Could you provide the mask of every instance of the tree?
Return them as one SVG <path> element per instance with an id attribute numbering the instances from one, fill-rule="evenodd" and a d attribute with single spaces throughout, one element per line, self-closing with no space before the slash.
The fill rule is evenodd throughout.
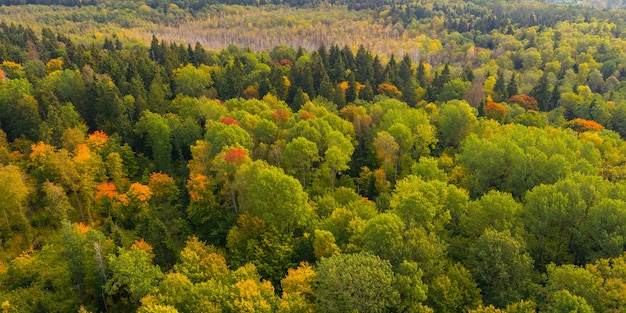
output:
<path id="1" fill-rule="evenodd" d="M 314 234 L 314 239 L 313 243 L 314 253 L 317 259 L 321 259 L 325 257 L 329 257 L 340 252 L 340 248 L 336 245 L 334 236 L 331 231 L 315 229 Z"/>
<path id="2" fill-rule="evenodd" d="M 463 99 L 463 97 L 466 93 L 471 84 L 470 82 L 464 81 L 459 78 L 457 78 L 449 81 L 444 84 L 441 89 L 437 96 L 437 100 L 444 102 L 457 99 Z"/>
<path id="3" fill-rule="evenodd" d="M 1 224 L 3 242 L 15 236 L 17 231 L 22 232 L 28 239 L 30 236 L 30 224 L 26 216 L 26 205 L 25 201 L 30 193 L 27 185 L 24 179 L 24 175 L 18 167 L 13 165 L 9 165 L 0 167 L 0 177 L 3 177 L 0 181 L 0 209 L 3 220 Z"/>
<path id="4" fill-rule="evenodd" d="M 371 219 L 364 226 L 361 236 L 361 240 L 365 251 L 369 251 L 382 258 L 388 260 L 394 265 L 399 265 L 403 260 L 404 256 L 402 251 L 404 243 L 403 233 L 405 230 L 405 224 L 400 217 L 392 213 L 382 213 Z"/>
<path id="5" fill-rule="evenodd" d="M 22 136 L 24 136 L 32 140 L 38 140 L 39 124 L 42 122 L 38 112 L 38 103 L 32 95 L 32 85 L 25 79 L 14 79 L 6 81 L 0 81 L 0 124 L 6 133 L 9 140 L 13 140 Z"/>
<path id="6" fill-rule="evenodd" d="M 410 175 L 405 178 L 398 181 L 390 202 L 390 206 L 397 215 L 401 217 L 408 227 L 416 227 L 420 226 L 429 231 L 441 231 L 450 222 L 452 214 L 456 215 L 464 210 L 467 204 L 468 197 L 464 192 L 453 185 L 449 185 L 445 182 L 434 180 L 428 182 L 414 175 Z"/>
<path id="7" fill-rule="evenodd" d="M 393 287 L 394 277 L 391 265 L 389 262 L 369 253 L 359 253 L 357 254 L 339 254 L 320 260 L 317 270 L 317 281 L 316 292 L 321 310 L 325 312 L 383 312 L 397 304 L 399 296 L 398 291 Z"/>
<path id="8" fill-rule="evenodd" d="M 163 275 L 159 267 L 152 264 L 153 255 L 151 250 L 151 246 L 142 241 L 138 241 L 129 249 L 119 248 L 118 255 L 110 255 L 108 259 L 109 264 L 112 274 L 105 287 L 106 293 L 110 296 L 128 294 L 130 307 L 139 307 L 139 300 L 145 296 L 157 290 L 157 286 L 163 277 Z"/>
<path id="9" fill-rule="evenodd" d="M 450 146 L 457 147 L 460 143 L 471 131 L 476 122 L 476 114 L 466 101 L 449 101 L 441 109 L 437 123 L 441 140 L 446 146 Z"/>
<path id="10" fill-rule="evenodd" d="M 172 152 L 172 146 L 170 142 L 170 129 L 169 124 L 165 118 L 157 113 L 153 113 L 149 111 L 145 111 L 143 116 L 140 119 L 136 125 L 135 130 L 138 134 L 142 135 L 145 139 L 145 143 L 151 150 L 155 165 L 158 170 L 167 172 L 169 170 Z"/>
<path id="11" fill-rule="evenodd" d="M 378 133 L 373 143 L 376 154 L 377 159 L 379 159 L 386 176 L 391 167 L 389 166 L 394 166 L 394 170 L 398 159 L 399 146 L 395 139 L 387 132 L 383 131 Z"/>
<path id="12" fill-rule="evenodd" d="M 297 180 L 290 176 L 285 174 L 282 169 L 270 166 L 271 167 L 261 170 L 255 180 L 250 183 L 247 188 L 247 198 L 250 214 L 260 217 L 269 224 L 275 225 L 278 230 L 287 233 L 294 230 L 295 227 L 304 226 L 308 221 L 311 215 L 307 202 L 308 195 L 303 191 L 302 186 Z M 282 191 L 277 193 L 276 190 Z"/>
<path id="13" fill-rule="evenodd" d="M 594 312 L 593 308 L 587 304 L 587 301 L 583 298 L 572 294 L 566 290 L 561 290 L 550 294 L 549 299 L 549 304 L 544 312 L 552 313 L 565 312 L 590 313 Z"/>
<path id="14" fill-rule="evenodd" d="M 256 267 L 263 278 L 268 279 L 278 286 L 278 284 L 285 275 L 287 269 L 296 266 L 292 262 L 294 253 L 293 238 L 291 235 L 283 233 L 271 224 L 267 223 L 262 219 L 244 212 L 239 217 L 236 225 L 232 227 L 228 233 L 226 246 L 229 252 L 228 257 L 231 266 L 236 267 L 243 266 L 251 262 Z"/>
<path id="15" fill-rule="evenodd" d="M 315 162 L 319 161 L 319 152 L 316 144 L 303 137 L 297 137 L 289 142 L 285 147 L 281 160 L 282 165 L 291 173 L 300 174 L 296 176 L 300 178 L 301 185 L 306 187 L 306 176 Z"/>
<path id="16" fill-rule="evenodd" d="M 529 295 L 533 261 L 529 254 L 525 251 L 524 242 L 511 236 L 508 231 L 501 232 L 491 229 L 486 229 L 482 236 L 471 244 L 467 258 L 468 269 L 471 271 L 483 293 L 485 301 L 498 307 L 503 307 L 510 303 L 524 299 Z"/>
<path id="17" fill-rule="evenodd" d="M 543 111 L 548 111 L 553 108 L 551 104 L 552 96 L 549 85 L 548 78 L 547 74 L 545 72 L 544 74 L 533 88 L 531 91 L 530 96 L 536 99 L 539 105 L 539 109 Z"/>
<path id="18" fill-rule="evenodd" d="M 345 170 L 349 169 L 349 163 L 351 160 L 352 155 L 354 151 L 354 147 L 348 138 L 338 131 L 334 130 L 328 133 L 326 139 L 328 147 L 324 154 L 324 166 L 330 168 L 331 182 L 331 191 L 335 191 L 335 180 L 337 175 Z"/>
<path id="19" fill-rule="evenodd" d="M 181 93 L 187 95 L 194 97 L 199 97 L 202 91 L 209 87 L 213 83 L 208 67 L 204 65 L 198 68 L 197 68 L 190 64 L 189 64 L 184 67 L 179 68 L 173 71 L 175 89 L 177 94 Z"/>

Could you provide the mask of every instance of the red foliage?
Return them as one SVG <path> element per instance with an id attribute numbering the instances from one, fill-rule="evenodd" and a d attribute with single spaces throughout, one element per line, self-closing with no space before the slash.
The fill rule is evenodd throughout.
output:
<path id="1" fill-rule="evenodd" d="M 538 111 L 539 109 L 538 103 L 536 99 L 531 96 L 524 94 L 518 94 L 520 95 L 515 95 L 509 98 L 509 102 L 518 104 L 522 107 L 527 110 L 533 110 Z"/>
<path id="2" fill-rule="evenodd" d="M 228 163 L 234 164 L 236 165 L 240 165 L 250 160 L 249 154 L 248 153 L 245 149 L 239 148 L 232 148 L 231 150 L 227 152 L 224 156 L 224 160 Z"/>
<path id="3" fill-rule="evenodd" d="M 272 118 L 275 123 L 284 123 L 288 121 L 289 119 L 289 112 L 283 109 L 278 109 L 274 111 L 272 115 Z"/>
<path id="4" fill-rule="evenodd" d="M 605 128 L 600 124 L 594 121 L 580 118 L 576 118 L 565 123 L 565 126 L 569 128 L 573 129 L 578 132 L 593 131 L 599 131 Z"/>
<path id="5" fill-rule="evenodd" d="M 228 117 L 223 117 L 219 119 L 219 123 L 220 122 L 227 125 L 235 125 L 240 126 L 240 123 L 236 120 L 232 118 Z"/>

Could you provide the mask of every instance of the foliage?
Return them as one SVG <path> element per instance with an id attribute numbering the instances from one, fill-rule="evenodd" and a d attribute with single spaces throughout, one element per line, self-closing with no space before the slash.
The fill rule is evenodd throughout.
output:
<path id="1" fill-rule="evenodd" d="M 260 1 L 97 1 L 5 1 L 0 10 L 0 298 L 3 311 L 46 312 L 322 312 L 622 312 L 626 308 L 624 266 L 626 239 L 626 142 L 626 115 L 624 37 L 625 12 L 525 1 L 371 1 Z"/>

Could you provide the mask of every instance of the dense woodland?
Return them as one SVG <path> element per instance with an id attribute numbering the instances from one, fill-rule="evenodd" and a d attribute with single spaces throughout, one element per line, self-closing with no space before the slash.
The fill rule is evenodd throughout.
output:
<path id="1" fill-rule="evenodd" d="M 48 12 L 34 24 L 0 23 L 0 309 L 5 312 L 606 312 L 626 311 L 626 44 L 625 11 L 536 3 L 410 2 L 400 5 L 376 3 L 358 8 L 352 3 L 323 4 L 321 9 L 292 9 L 280 6 L 235 7 L 208 3 L 198 8 L 173 5 L 136 4 L 82 3 L 80 8 L 33 6 L 0 7 L 0 12 Z M 129 32 L 99 31 L 95 34 L 63 32 L 73 17 L 77 25 L 96 8 L 98 23 L 124 21 L 133 16 L 132 6 L 139 11 L 133 24 L 154 20 L 181 25 L 197 25 L 212 12 L 267 13 L 258 26 L 291 35 L 313 26 L 297 20 L 309 12 L 347 12 L 356 26 L 388 29 L 368 37 L 413 44 L 400 55 L 374 53 L 369 44 L 356 46 L 319 40 L 316 48 L 278 45 L 266 50 L 233 45 L 219 50 L 153 35 L 145 44 Z M 271 25 L 275 12 L 297 12 L 289 34 L 283 20 Z M 220 33 L 224 42 L 241 38 Z M 184 13 L 172 18 L 176 7 Z"/>

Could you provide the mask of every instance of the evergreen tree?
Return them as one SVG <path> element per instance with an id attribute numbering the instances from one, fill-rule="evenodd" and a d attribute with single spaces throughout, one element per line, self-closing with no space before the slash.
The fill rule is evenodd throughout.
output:
<path id="1" fill-rule="evenodd" d="M 549 88 L 549 84 L 547 74 L 544 74 L 539 80 L 537 84 L 531 91 L 530 95 L 536 99 L 539 105 L 540 111 L 548 111 L 551 109 L 551 105 L 552 95 Z"/>
<path id="2" fill-rule="evenodd" d="M 303 92 L 302 88 L 298 87 L 297 87 L 291 107 L 294 112 L 295 112 L 299 111 L 301 107 L 309 101 L 309 96 L 305 93 Z"/>
<path id="3" fill-rule="evenodd" d="M 498 102 L 502 101 L 507 98 L 505 81 L 503 72 L 501 70 L 497 72 L 497 76 L 493 91 L 494 91 L 494 101 Z"/>
<path id="4" fill-rule="evenodd" d="M 518 89 L 517 81 L 515 72 L 513 73 L 509 82 L 507 86 L 507 95 L 509 98 L 515 95 L 519 94 Z"/>
<path id="5" fill-rule="evenodd" d="M 368 80 L 367 80 L 364 85 L 363 89 L 359 92 L 359 98 L 366 101 L 370 101 L 374 98 L 375 92 L 374 94 L 374 89 L 372 86 L 371 82 Z"/>
<path id="6" fill-rule="evenodd" d="M 420 61 L 418 65 L 416 73 L 416 77 L 417 81 L 421 87 L 425 87 L 426 85 L 426 79 L 425 66 L 423 60 L 420 60 Z"/>
<path id="7" fill-rule="evenodd" d="M 364 83 L 369 80 L 373 81 L 374 77 L 373 66 L 373 59 L 371 54 L 365 49 L 363 45 L 360 45 L 355 58 L 355 80 L 361 83 Z"/>
<path id="8" fill-rule="evenodd" d="M 355 79 L 355 76 L 353 72 L 348 73 L 348 87 L 345 93 L 345 99 L 346 103 L 350 103 L 356 100 L 358 91 L 357 92 L 357 87 Z"/>
<path id="9" fill-rule="evenodd" d="M 470 64 L 467 64 L 465 68 L 464 69 L 462 78 L 464 81 L 468 81 L 471 82 L 474 80 L 475 76 L 473 72 L 472 68 Z"/>
<path id="10" fill-rule="evenodd" d="M 451 76 L 449 66 L 448 64 L 445 64 L 441 74 L 435 74 L 435 76 L 432 83 L 428 86 L 427 91 L 427 97 L 428 101 L 433 102 L 437 100 L 439 94 L 442 92 L 444 84 L 451 80 Z"/>
<path id="11" fill-rule="evenodd" d="M 329 100 L 332 100 L 334 96 L 335 91 L 334 90 L 333 85 L 329 78 L 328 73 L 324 72 L 321 80 L 318 92 L 318 95 L 323 97 Z"/>

